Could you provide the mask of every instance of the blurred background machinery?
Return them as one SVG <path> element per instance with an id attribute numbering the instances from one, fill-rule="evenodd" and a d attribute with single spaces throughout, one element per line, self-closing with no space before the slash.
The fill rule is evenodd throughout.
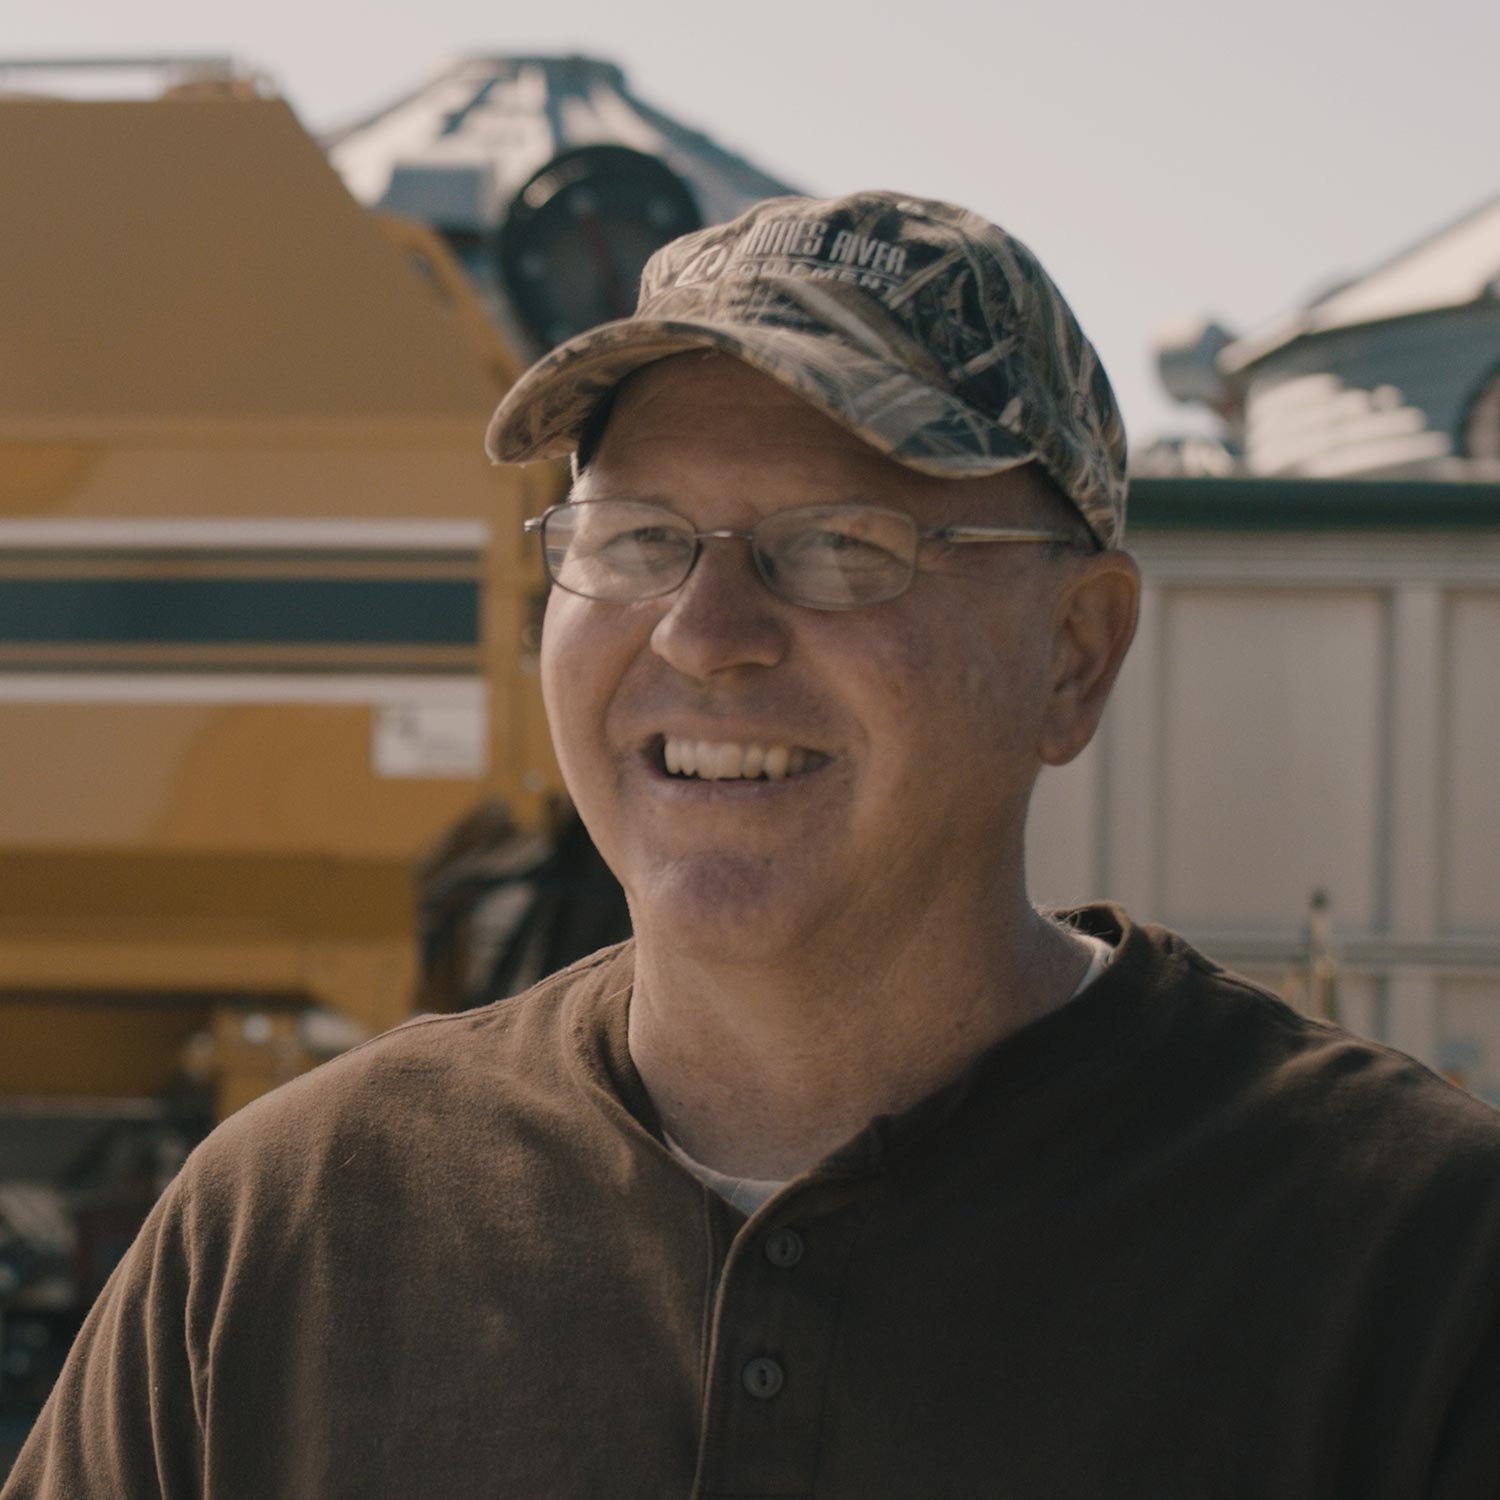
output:
<path id="1" fill-rule="evenodd" d="M 1160 331 L 1155 352 L 1161 383 L 1175 400 L 1212 418 L 1212 433 L 1158 440 L 1136 456 L 1135 472 L 1157 476 L 1235 475 L 1274 478 L 1425 480 L 1495 483 L 1500 475 L 1500 199 L 1495 196 L 1354 276 L 1340 276 L 1289 311 L 1241 335 L 1211 319 L 1191 318 Z"/>
<path id="2" fill-rule="evenodd" d="M 562 799 L 535 682 L 543 583 L 519 523 L 561 494 L 560 468 L 492 469 L 480 449 L 487 416 L 514 375 L 548 344 L 632 306 L 641 264 L 657 244 L 782 186 L 632 98 L 617 68 L 581 58 L 463 61 L 324 149 L 260 80 L 219 59 L 144 59 L 157 86 L 136 97 L 48 97 L 48 75 L 92 71 L 75 59 L 0 63 L 0 201 L 6 204 L 0 376 L 0 1470 L 38 1405 L 87 1306 L 184 1155 L 219 1118 L 319 1061 L 423 1008 L 458 1008 L 504 995 L 629 930 L 620 892 Z"/>
<path id="3" fill-rule="evenodd" d="M 732 218 L 759 199 L 799 191 L 637 97 L 618 65 L 592 57 L 468 56 L 444 65 L 422 86 L 327 139 L 328 157 L 356 199 L 382 212 L 399 214 L 428 224 L 442 237 L 511 346 L 532 358 L 578 331 L 633 311 L 641 267 L 656 247 L 694 228 Z"/>

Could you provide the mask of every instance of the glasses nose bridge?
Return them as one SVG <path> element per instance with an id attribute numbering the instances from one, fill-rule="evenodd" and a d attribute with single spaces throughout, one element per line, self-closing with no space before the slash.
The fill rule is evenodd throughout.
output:
<path id="1" fill-rule="evenodd" d="M 703 551 L 704 542 L 712 540 L 741 540 L 750 547 L 752 566 L 762 582 L 766 582 L 759 551 L 756 545 L 754 528 L 747 530 L 728 528 L 714 528 L 706 530 L 696 530 L 692 532 L 693 551 L 679 588 L 686 584 L 690 576 L 695 572 Z"/>
<path id="2" fill-rule="evenodd" d="M 711 530 L 693 531 L 693 537 L 696 543 L 701 544 L 704 540 L 735 539 L 743 540 L 753 545 L 754 539 L 754 530 L 739 530 L 728 528 L 716 528 Z"/>

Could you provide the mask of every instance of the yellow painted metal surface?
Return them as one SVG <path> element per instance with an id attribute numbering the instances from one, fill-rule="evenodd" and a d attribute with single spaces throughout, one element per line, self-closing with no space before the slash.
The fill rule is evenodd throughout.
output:
<path id="1" fill-rule="evenodd" d="M 0 363 L 0 426 L 55 434 L 64 443 L 149 429 L 180 435 L 187 424 L 240 433 L 248 423 L 286 421 L 313 435 L 330 423 L 386 422 L 417 430 L 437 419 L 462 422 L 491 404 L 495 375 L 456 355 L 453 329 L 434 297 L 339 182 L 316 144 L 279 100 L 195 98 L 121 102 L 0 99 L 0 201 L 6 202 L 6 359 Z"/>
<path id="2" fill-rule="evenodd" d="M 0 202 L 6 203 L 6 276 L 0 282 L 0 1051 L 0 1092 L 156 1093 L 179 1066 L 183 1038 L 206 1027 L 219 1040 L 220 1104 L 228 1109 L 312 1057 L 284 1042 L 246 1044 L 231 1021 L 259 996 L 276 997 L 277 1017 L 322 1004 L 375 1031 L 409 1013 L 415 973 L 412 869 L 419 855 L 481 798 L 501 798 L 531 825 L 557 787 L 526 632 L 541 585 L 519 521 L 557 495 L 557 469 L 494 470 L 480 449 L 484 420 L 518 367 L 437 238 L 419 225 L 371 216 L 354 201 L 282 102 L 229 96 L 119 103 L 0 99 Z M 217 635 L 210 599 L 231 597 L 252 627 Z M 57 617 L 46 629 L 4 602 L 5 590 Z M 461 623 L 435 628 L 424 600 Z M 178 622 L 152 634 L 158 607 Z"/>
<path id="3" fill-rule="evenodd" d="M 52 996 L 10 1001 L 2 1014 L 9 1046 L 0 1051 L 0 1096 L 75 1097 L 82 1095 L 122 1096 L 163 1093 L 175 1082 L 181 1050 L 194 1032 L 210 1023 L 211 1008 L 202 1001 L 179 1002 L 149 998 L 107 1001 Z"/>

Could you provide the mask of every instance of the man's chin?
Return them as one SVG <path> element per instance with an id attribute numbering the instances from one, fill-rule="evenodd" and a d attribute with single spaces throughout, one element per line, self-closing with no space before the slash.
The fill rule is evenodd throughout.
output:
<path id="1" fill-rule="evenodd" d="M 795 949 L 810 931 L 825 927 L 819 913 L 824 904 L 804 872 L 794 872 L 772 862 L 726 853 L 678 860 L 632 888 L 631 905 L 638 940 L 702 962 L 728 964 L 775 962 L 776 954 Z"/>

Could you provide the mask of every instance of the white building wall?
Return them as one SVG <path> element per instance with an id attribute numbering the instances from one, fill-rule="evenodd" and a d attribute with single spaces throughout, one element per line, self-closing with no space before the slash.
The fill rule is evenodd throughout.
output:
<path id="1" fill-rule="evenodd" d="M 1032 813 L 1028 859 L 1033 898 L 1054 906 L 1104 896 L 1122 901 L 1135 917 L 1171 925 L 1214 955 L 1294 996 L 1299 992 L 1310 893 L 1328 891 L 1340 955 L 1338 1017 L 1354 1029 L 1400 1046 L 1500 1102 L 1500 533 L 1140 533 L 1131 540 L 1146 580 L 1140 629 L 1100 735 L 1078 763 L 1043 775 Z"/>

